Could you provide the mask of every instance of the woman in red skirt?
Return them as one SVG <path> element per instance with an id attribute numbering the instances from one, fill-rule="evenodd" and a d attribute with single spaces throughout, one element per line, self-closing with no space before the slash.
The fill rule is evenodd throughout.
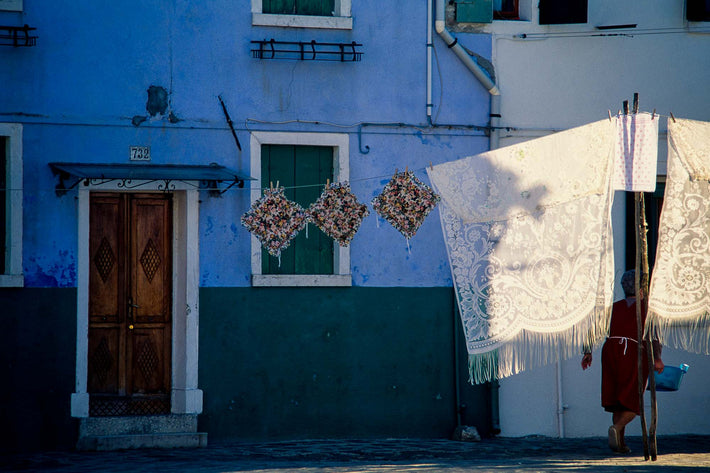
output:
<path id="1" fill-rule="evenodd" d="M 613 425 L 609 427 L 608 434 L 609 448 L 618 453 L 629 453 L 630 449 L 626 445 L 624 439 L 625 426 L 639 414 L 641 409 L 638 391 L 638 335 L 636 317 L 635 270 L 624 272 L 621 282 L 626 298 L 614 303 L 608 337 L 602 348 L 602 382 L 601 403 L 605 410 L 612 413 Z M 660 343 L 654 340 L 654 370 L 660 373 L 665 368 L 662 361 Z M 644 390 L 648 379 L 648 357 L 644 348 L 642 362 L 643 382 Z M 582 368 L 587 369 L 592 363 L 592 353 L 585 353 L 582 362 Z M 645 324 L 646 313 L 642 313 L 642 317 Z"/>

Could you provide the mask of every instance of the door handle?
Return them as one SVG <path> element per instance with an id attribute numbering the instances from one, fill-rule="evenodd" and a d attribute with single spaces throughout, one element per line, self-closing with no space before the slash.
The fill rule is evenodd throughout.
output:
<path id="1" fill-rule="evenodd" d="M 132 297 L 129 297 L 127 303 L 128 320 L 131 321 L 133 320 L 133 309 L 135 308 L 139 308 L 140 306 L 136 304 L 133 303 L 133 301 Z M 129 329 L 133 329 L 133 324 L 129 325 Z"/>

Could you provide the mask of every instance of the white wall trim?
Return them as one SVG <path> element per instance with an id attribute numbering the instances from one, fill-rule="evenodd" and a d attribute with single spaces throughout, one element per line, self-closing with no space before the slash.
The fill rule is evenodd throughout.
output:
<path id="1" fill-rule="evenodd" d="M 316 286 L 325 287 L 331 286 L 334 287 L 345 287 L 352 286 L 352 279 L 351 275 L 270 275 L 252 274 L 252 286 L 259 287 L 269 287 L 280 286 L 285 287 L 289 286 L 304 287 Z"/>
<path id="2" fill-rule="evenodd" d="M 0 0 L 0 11 L 15 11 L 19 12 L 23 11 L 23 0 Z"/>
<path id="3" fill-rule="evenodd" d="M 173 414 L 198 414 L 202 412 L 202 391 L 198 389 L 199 313 L 199 191 L 194 187 L 198 182 L 184 183 L 185 189 L 173 190 L 173 286 L 171 410 Z M 115 183 L 108 184 L 83 186 L 78 190 L 77 309 L 77 337 L 75 391 L 71 396 L 71 417 L 89 417 L 89 396 L 87 392 L 88 352 L 88 330 L 89 272 L 90 258 L 88 245 L 89 241 L 89 204 L 91 191 L 105 191 L 134 192 L 159 191 L 160 182 L 146 183 L 137 189 L 118 188 Z"/>
<path id="4" fill-rule="evenodd" d="M 349 180 L 349 135 L 337 133 L 260 132 L 251 132 L 250 145 L 250 174 L 255 180 L 250 181 L 251 189 L 251 202 L 253 203 L 261 197 L 261 144 L 267 144 L 326 146 L 334 147 L 334 182 L 344 182 Z M 252 286 L 352 286 L 352 280 L 350 270 L 350 248 L 334 244 L 334 275 L 262 275 L 261 245 L 256 236 L 251 236 L 251 258 Z"/>
<path id="5" fill-rule="evenodd" d="M 24 283 L 22 261 L 23 241 L 23 154 L 22 125 L 15 123 L 0 123 L 0 136 L 8 138 L 6 142 L 6 185 L 8 190 L 6 194 L 6 222 L 0 222 L 0 224 L 7 226 L 5 264 L 4 272 L 0 276 L 0 287 L 22 287 Z"/>
<path id="6" fill-rule="evenodd" d="M 351 0 L 335 0 L 335 7 L 334 16 L 289 15 L 275 14 L 267 14 L 263 13 L 262 0 L 252 0 L 252 25 L 257 26 L 289 27 L 296 28 L 348 29 L 352 29 L 353 25 L 351 14 Z"/>

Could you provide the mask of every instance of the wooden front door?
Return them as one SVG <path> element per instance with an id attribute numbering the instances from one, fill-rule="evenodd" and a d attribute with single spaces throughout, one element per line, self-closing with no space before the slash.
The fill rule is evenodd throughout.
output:
<path id="1" fill-rule="evenodd" d="M 170 413 L 171 359 L 172 233 L 172 205 L 171 194 L 92 193 L 90 200 L 90 235 L 88 384 L 91 416 L 114 416 Z"/>

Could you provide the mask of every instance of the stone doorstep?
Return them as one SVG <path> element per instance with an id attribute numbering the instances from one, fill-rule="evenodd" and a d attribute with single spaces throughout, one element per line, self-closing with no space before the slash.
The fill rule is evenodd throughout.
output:
<path id="1" fill-rule="evenodd" d="M 206 447 L 208 434 L 204 432 L 183 432 L 179 433 L 128 434 L 124 435 L 89 436 L 79 438 L 76 448 L 80 451 L 107 451 L 127 449 L 154 448 L 187 448 Z"/>
<path id="2" fill-rule="evenodd" d="M 197 414 L 169 414 L 156 416 L 98 417 L 84 418 L 80 420 L 79 429 L 79 436 L 76 447 L 79 451 L 102 451 L 126 449 L 151 448 L 172 448 L 203 447 L 207 445 L 207 433 L 197 432 Z"/>
<path id="3" fill-rule="evenodd" d="M 90 417 L 81 419 L 79 427 L 79 438 L 88 437 L 107 436 L 176 433 L 197 433 L 197 414 L 169 414 L 168 415 L 146 416 L 104 417 Z"/>

